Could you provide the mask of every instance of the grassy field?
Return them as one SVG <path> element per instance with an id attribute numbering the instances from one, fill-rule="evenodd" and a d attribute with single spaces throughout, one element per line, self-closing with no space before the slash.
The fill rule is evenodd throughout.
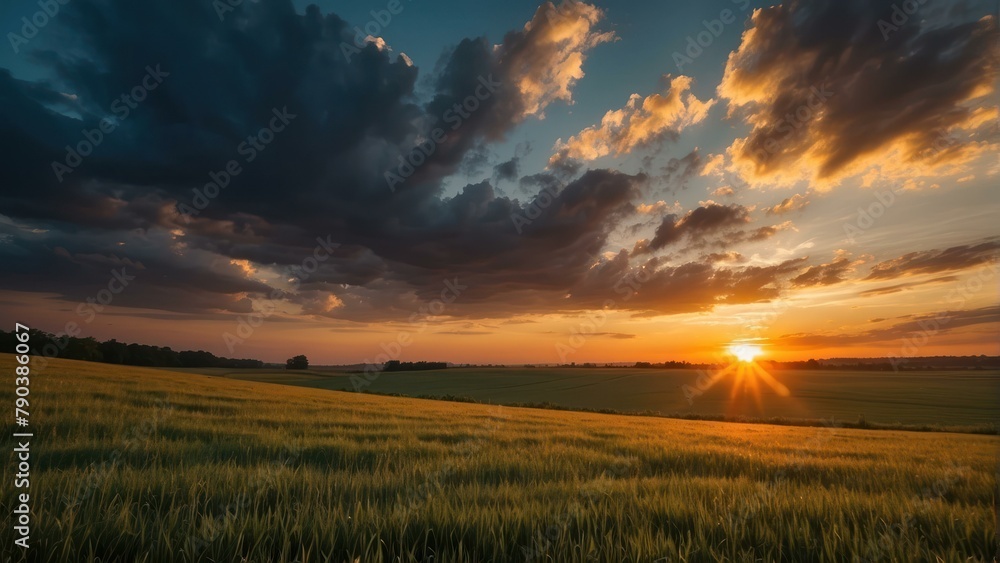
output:
<path id="1" fill-rule="evenodd" d="M 698 386 L 699 372 L 692 370 L 527 368 L 476 368 L 418 372 L 392 372 L 379 375 L 363 389 L 378 393 L 396 393 L 409 396 L 458 396 L 496 404 L 549 403 L 569 408 L 659 413 L 665 415 L 696 415 L 758 418 L 821 419 L 856 422 L 862 414 L 870 424 L 935 425 L 946 427 L 997 427 L 1000 417 L 1000 372 L 919 372 L 900 374 L 881 372 L 784 370 L 773 375 L 792 392 L 789 397 L 781 397 L 765 384 L 759 384 L 760 404 L 749 387 L 738 386 L 733 396 L 733 378 L 725 377 L 704 391 Z M 219 376 L 328 389 L 353 390 L 351 376 L 321 371 L 299 374 L 281 370 L 198 370 Z"/>
<path id="2" fill-rule="evenodd" d="M 997 436 L 783 427 L 497 407 L 336 392 L 165 371 L 55 360 L 31 382 L 32 456 L 30 561 L 252 562 L 535 561 L 958 561 L 991 561 L 997 552 L 996 516 Z M 10 533 L 15 494 L 12 455 L 3 466 L 2 527 Z M 12 376 L 0 391 L 4 404 L 14 404 Z M 0 355 L 0 370 L 13 374 L 13 356 Z M 19 428 L 7 422 L 7 436 Z"/>

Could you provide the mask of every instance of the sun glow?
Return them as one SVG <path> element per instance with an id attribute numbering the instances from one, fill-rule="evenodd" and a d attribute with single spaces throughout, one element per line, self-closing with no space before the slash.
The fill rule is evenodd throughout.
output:
<path id="1" fill-rule="evenodd" d="M 741 362 L 748 363 L 753 362 L 757 356 L 761 355 L 762 351 L 761 347 L 756 345 L 738 343 L 736 344 L 731 344 L 728 348 L 729 353 L 734 356 Z"/>
<path id="2" fill-rule="evenodd" d="M 770 388 L 773 393 L 780 397 L 788 397 L 792 395 L 788 388 L 757 363 L 756 358 L 763 354 L 763 348 L 759 345 L 742 342 L 735 342 L 726 347 L 729 356 L 733 358 L 732 362 L 720 369 L 708 379 L 706 388 L 710 387 L 722 379 L 728 377 L 732 377 L 733 383 L 730 398 L 731 403 L 737 401 L 741 391 L 752 396 L 759 409 L 763 410 L 761 389 L 761 384 L 765 385 Z"/>

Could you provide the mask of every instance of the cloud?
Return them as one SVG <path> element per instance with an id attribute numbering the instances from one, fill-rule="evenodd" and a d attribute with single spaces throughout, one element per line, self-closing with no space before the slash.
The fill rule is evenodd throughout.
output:
<path id="1" fill-rule="evenodd" d="M 897 293 L 916 287 L 932 284 L 953 282 L 960 279 L 956 276 L 942 276 L 933 279 L 915 282 L 911 282 L 896 284 L 888 286 L 871 289 L 860 292 L 859 296 L 865 297 L 877 295 L 883 295 Z"/>
<path id="2" fill-rule="evenodd" d="M 839 250 L 835 254 L 835 258 L 831 262 L 809 267 L 803 272 L 791 280 L 792 287 L 803 287 L 831 285 L 845 281 L 848 275 L 854 272 L 859 265 L 863 264 L 865 260 L 851 260 L 849 251 Z"/>
<path id="3" fill-rule="evenodd" d="M 370 41 L 349 56 L 342 47 L 354 43 L 353 24 L 311 5 L 299 14 L 290 1 L 244 3 L 222 23 L 209 2 L 182 0 L 138 9 L 124 0 L 69 3 L 51 31 L 32 45 L 38 78 L 24 79 L 0 69 L 0 133 L 7 142 L 0 189 L 1 287 L 80 303 L 107 285 L 113 268 L 142 267 L 133 286 L 115 298 L 114 306 L 138 308 L 149 318 L 191 317 L 229 320 L 275 301 L 274 322 L 308 316 L 366 322 L 404 319 L 440 295 L 446 281 L 466 287 L 443 316 L 455 318 L 502 318 L 603 308 L 610 295 L 621 309 L 640 316 L 708 311 L 721 304 L 762 302 L 778 297 L 806 266 L 804 257 L 756 267 L 731 248 L 693 260 L 685 257 L 730 245 L 763 241 L 794 225 L 750 225 L 751 208 L 708 201 L 687 213 L 663 202 L 635 206 L 657 181 L 680 188 L 694 174 L 725 165 L 717 154 L 704 163 L 696 150 L 647 175 L 583 167 L 567 158 L 536 174 L 521 177 L 524 153 L 485 171 L 492 179 L 463 186 L 450 183 L 462 166 L 494 164 L 482 157 L 527 119 L 541 118 L 552 104 L 569 103 L 589 51 L 613 36 L 596 30 L 601 11 L 580 2 L 543 6 L 526 25 L 494 43 L 483 37 L 464 38 L 443 53 L 434 69 L 420 69 L 383 42 Z M 712 102 L 693 97 L 687 77 L 678 77 L 666 92 L 628 102 L 620 126 L 590 128 L 613 155 L 653 143 L 703 119 Z M 171 75 L 61 183 L 50 169 L 86 131 L 98 129 L 112 100 L 133 88 L 147 65 L 159 65 Z M 252 162 L 244 160 L 237 148 L 266 124 L 277 107 L 297 116 Z M 233 159 L 244 166 L 196 216 L 186 219 L 179 212 Z M 446 130 L 441 142 L 395 190 L 389 190 L 384 177 L 430 138 L 438 127 Z M 607 256 L 611 240 L 639 215 L 654 232 L 644 247 Z M 484 89 L 491 91 L 452 128 L 455 107 Z M 623 276 L 640 275 L 645 279 L 627 300 L 621 293 Z M 293 288 L 293 275 L 319 250 L 325 255 Z M 496 189 L 499 182 L 516 182 L 521 197 L 508 197 Z M 118 30 L 156 30 L 151 33 L 107 33 L 108 21 Z M 676 256 L 649 256 L 665 248 Z"/>
<path id="4" fill-rule="evenodd" d="M 419 68 L 375 41 L 351 52 L 355 34 L 350 23 L 313 5 L 298 14 L 290 1 L 245 3 L 221 23 L 210 3 L 188 0 L 136 9 L 125 0 L 109 0 L 67 7 L 58 32 L 47 35 L 57 48 L 35 51 L 41 81 L 23 80 L 0 68 L 0 132 L 10 145 L 1 170 L 0 204 L 11 223 L 0 223 L 0 258 L 31 257 L 0 273 L 3 288 L 50 292 L 69 300 L 83 299 L 107 280 L 107 271 L 75 273 L 81 256 L 117 254 L 144 263 L 150 273 L 115 302 L 201 316 L 247 311 L 281 290 L 281 311 L 360 320 L 404 317 L 440 293 L 443 280 L 457 277 L 471 288 L 461 296 L 466 315 L 504 312 L 504 302 L 533 291 L 541 303 L 577 284 L 604 251 L 608 236 L 621 218 L 632 213 L 645 177 L 595 169 L 566 182 L 558 169 L 519 184 L 535 189 L 524 202 L 498 195 L 490 181 L 468 185 L 444 196 L 443 180 L 529 116 L 541 117 L 549 104 L 569 101 L 587 51 L 613 36 L 593 30 L 601 11 L 580 2 L 565 2 L 551 19 L 545 4 L 524 28 L 507 34 L 497 46 L 482 38 L 463 39 L 445 53 L 431 76 L 426 104 L 415 88 Z M 97 130 L 112 101 L 135 86 L 148 64 L 171 74 L 60 184 L 50 166 L 67 158 L 64 146 L 81 141 L 81 130 Z M 394 192 L 384 178 L 437 129 L 446 129 L 443 141 Z M 188 203 L 233 159 L 244 168 L 196 215 L 186 220 L 177 205 Z M 276 107 L 296 116 L 250 163 L 237 148 L 269 122 Z M 319 245 L 339 244 L 294 291 L 278 273 L 301 266 Z M 545 209 L 519 232 L 512 219 L 541 197 Z M 456 105 L 484 91 L 477 109 L 452 128 Z M 516 158 L 497 167 L 498 179 L 509 180 L 519 172 Z M 157 30 L 152 34 L 105 33 L 110 20 L 121 30 Z"/>
<path id="5" fill-rule="evenodd" d="M 670 158 L 665 166 L 661 167 L 661 173 L 658 178 L 673 194 L 680 190 L 687 189 L 689 180 L 698 175 L 699 171 L 702 167 L 702 159 L 697 148 L 680 158 Z"/>
<path id="6" fill-rule="evenodd" d="M 724 246 L 730 246 L 746 242 L 759 242 L 767 240 L 771 238 L 780 232 L 788 230 L 795 230 L 794 225 L 790 220 L 779 224 L 763 226 L 747 231 L 737 231 L 726 233 L 719 242 Z"/>
<path id="7" fill-rule="evenodd" d="M 954 167 L 995 151 L 997 143 L 987 128 L 998 108 L 983 105 L 994 91 L 1000 56 L 996 43 L 997 19 L 988 3 L 975 3 L 967 15 L 927 7 L 886 38 L 878 22 L 893 20 L 894 0 L 849 0 L 842 2 L 790 2 L 756 10 L 737 50 L 730 54 L 717 94 L 728 102 L 730 116 L 743 118 L 751 127 L 748 136 L 735 140 L 728 151 L 734 166 L 751 184 L 783 184 L 805 179 L 826 190 L 846 177 L 877 167 L 885 177 L 905 178 Z"/>
<path id="8" fill-rule="evenodd" d="M 423 116 L 396 115 L 402 119 L 417 119 L 425 125 L 408 139 L 410 147 L 415 147 L 437 127 L 445 131 L 446 138 L 408 182 L 409 186 L 424 181 L 432 173 L 435 180 L 448 173 L 451 166 L 476 150 L 482 150 L 481 143 L 503 139 L 509 130 L 529 117 L 544 118 L 544 111 L 554 102 L 572 103 L 572 89 L 583 75 L 582 66 L 590 50 L 600 44 L 614 39 L 614 33 L 597 31 L 593 28 L 603 18 L 603 11 L 580 1 L 563 1 L 557 9 L 552 3 L 543 3 L 521 30 L 508 32 L 500 44 L 493 45 L 484 37 L 462 39 L 438 64 L 442 67 L 435 80 L 436 95 L 427 105 Z M 471 107 L 466 104 L 469 99 L 476 100 Z"/>
<path id="9" fill-rule="evenodd" d="M 598 333 L 593 333 L 592 336 L 605 337 L 616 339 L 634 339 L 637 335 L 629 333 L 607 332 L 600 332 Z"/>
<path id="10" fill-rule="evenodd" d="M 660 200 L 652 204 L 641 204 L 636 207 L 636 212 L 643 215 L 656 215 L 671 211 L 679 211 L 680 207 L 679 201 L 672 204 L 667 204 L 664 200 Z"/>
<path id="11" fill-rule="evenodd" d="M 936 249 L 924 251 L 911 252 L 896 258 L 880 262 L 874 265 L 866 280 L 882 280 L 917 275 L 962 270 L 984 264 L 995 264 L 997 260 L 997 253 L 1000 248 L 1000 239 L 992 238 L 975 244 L 959 245 L 942 250 Z"/>
<path id="12" fill-rule="evenodd" d="M 594 6 L 574 0 L 564 0 L 557 8 L 549 1 L 540 6 L 533 17 L 521 31 L 508 33 L 499 49 L 499 61 L 507 76 L 513 82 L 520 93 L 522 102 L 521 117 L 532 115 L 543 117 L 545 108 L 554 101 L 572 102 L 572 88 L 584 75 L 582 68 L 586 52 L 597 45 L 615 40 L 614 32 L 596 32 L 593 27 L 603 18 L 603 12 Z"/>
<path id="13" fill-rule="evenodd" d="M 737 204 L 723 205 L 710 200 L 701 202 L 698 207 L 681 216 L 674 213 L 665 216 L 656 228 L 651 239 L 637 242 L 633 251 L 634 256 L 654 252 L 677 244 L 684 240 L 685 245 L 679 252 L 685 252 L 713 245 L 722 248 L 730 248 L 738 244 L 762 242 L 785 230 L 794 230 L 794 224 L 789 221 L 774 225 L 767 225 L 747 229 L 743 227 L 751 222 L 750 208 Z M 633 230 L 645 226 L 639 223 Z"/>
<path id="14" fill-rule="evenodd" d="M 795 211 L 800 211 L 807 207 L 809 203 L 805 196 L 798 194 L 794 194 L 794 195 L 783 200 L 779 204 L 764 209 L 767 215 L 780 215 Z"/>
<path id="15" fill-rule="evenodd" d="M 514 157 L 509 160 L 494 166 L 493 173 L 494 183 L 498 183 L 502 181 L 516 181 L 519 177 L 519 157 Z"/>
<path id="16" fill-rule="evenodd" d="M 723 205 L 710 201 L 704 205 L 697 208 L 680 217 L 674 214 L 666 216 L 657 228 L 653 238 L 646 246 L 646 251 L 655 251 L 685 239 L 697 241 L 701 239 L 706 235 L 731 227 L 744 224 L 749 222 L 749 210 L 739 204 Z"/>
<path id="17" fill-rule="evenodd" d="M 725 161 L 725 155 L 721 154 L 714 154 L 707 159 L 701 173 L 702 176 L 709 176 L 721 172 Z"/>
<path id="18" fill-rule="evenodd" d="M 855 333 L 800 333 L 783 335 L 773 341 L 775 346 L 788 349 L 801 348 L 844 347 L 896 341 L 902 346 L 903 339 L 917 337 L 921 340 L 927 339 L 927 329 L 931 326 L 934 330 L 934 338 L 940 339 L 963 328 L 985 325 L 997 325 L 1000 321 L 1000 306 L 991 306 L 982 308 L 958 311 L 943 311 L 909 317 L 906 321 Z M 892 354 L 898 354 L 901 348 L 894 347 L 886 350 Z"/>
<path id="19" fill-rule="evenodd" d="M 610 155 L 616 156 L 630 153 L 637 148 L 648 146 L 664 138 L 675 138 L 684 128 L 704 120 L 715 100 L 701 101 L 689 92 L 692 82 L 691 77 L 679 76 L 672 79 L 667 90 L 661 94 L 654 94 L 644 98 L 637 94 L 632 95 L 625 107 L 607 112 L 599 124 L 586 128 L 564 142 L 560 139 L 554 148 L 555 153 L 550 160 L 550 165 L 566 159 L 591 160 Z"/>
<path id="20" fill-rule="evenodd" d="M 724 263 L 728 262 L 739 263 L 743 263 L 748 260 L 745 256 L 738 252 L 734 251 L 727 251 L 729 252 L 717 253 L 711 253 L 703 256 L 701 260 L 711 263 Z"/>
<path id="21" fill-rule="evenodd" d="M 604 308 L 609 297 L 615 299 L 616 307 L 633 312 L 636 316 L 652 316 L 709 311 L 722 304 L 741 304 L 769 301 L 780 296 L 784 278 L 802 268 L 805 258 L 798 258 L 767 266 L 720 267 L 701 261 L 670 263 L 665 259 L 654 257 L 642 264 L 630 265 L 628 252 L 623 250 L 613 258 L 605 260 L 593 268 L 568 294 L 562 305 L 568 309 L 575 307 L 581 310 Z"/>

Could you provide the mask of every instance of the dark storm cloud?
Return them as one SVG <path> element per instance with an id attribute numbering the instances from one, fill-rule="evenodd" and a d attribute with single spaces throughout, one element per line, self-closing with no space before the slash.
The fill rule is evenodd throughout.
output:
<path id="1" fill-rule="evenodd" d="M 9 235 L 14 242 L 0 244 L 0 260 L 4 264 L 3 287 L 8 290 L 49 293 L 71 302 L 81 303 L 96 298 L 98 292 L 112 284 L 116 288 L 113 305 L 118 306 L 209 314 L 217 311 L 250 312 L 250 302 L 245 297 L 247 293 L 270 291 L 269 285 L 246 277 L 241 269 L 227 260 L 212 257 L 206 254 L 183 256 L 178 252 L 180 241 L 166 234 L 148 235 L 135 233 L 82 231 L 69 236 L 59 231 L 26 232 L 23 228 L 0 223 L 0 233 L 18 233 Z M 118 244 L 127 240 L 129 245 Z"/>
<path id="2" fill-rule="evenodd" d="M 311 5 L 299 15 L 289 2 L 246 3 L 220 22 L 210 3 L 193 0 L 141 4 L 108 0 L 68 5 L 59 20 L 59 43 L 33 53 L 47 78 L 32 83 L 0 70 L 0 133 L 6 141 L 0 207 L 8 218 L 0 248 L 5 263 L 17 256 L 32 257 L 2 274 L 4 289 L 53 292 L 71 300 L 87 295 L 64 281 L 79 267 L 66 256 L 128 254 L 153 273 L 121 300 L 176 311 L 246 309 L 249 296 L 268 295 L 274 288 L 234 263 L 283 269 L 301 264 L 321 241 L 340 245 L 301 286 L 301 294 L 286 297 L 308 314 L 378 316 L 383 303 L 389 312 L 407 311 L 440 292 L 442 280 L 458 277 L 471 287 L 461 298 L 471 304 L 484 303 L 499 294 L 523 291 L 562 292 L 579 280 L 599 255 L 618 219 L 629 212 L 643 178 L 595 169 L 576 178 L 576 169 L 538 176 L 529 195 L 547 189 L 548 205 L 519 233 L 512 221 L 537 194 L 522 202 L 497 195 L 490 183 L 470 184 L 451 197 L 443 195 L 440 181 L 526 118 L 542 115 L 549 103 L 568 100 L 586 51 L 614 36 L 592 31 L 602 12 L 583 3 L 567 3 L 556 18 L 547 18 L 544 5 L 524 29 L 507 34 L 498 48 L 484 38 L 464 39 L 444 55 L 429 102 L 422 104 L 413 92 L 419 71 L 406 59 L 373 42 L 355 50 L 352 25 Z M 164 79 L 102 138 L 92 152 L 57 179 L 52 162 L 67 164 L 67 149 L 97 132 L 116 101 L 140 84 L 151 68 Z M 437 127 L 446 133 L 423 163 L 393 192 L 384 176 L 427 140 Z M 232 160 L 242 167 L 219 193 L 187 216 L 178 211 L 195 203 Z M 272 124 L 276 112 L 289 117 L 270 143 L 248 157 L 247 138 Z M 498 168 L 499 177 L 512 181 L 519 172 L 516 158 Z M 76 277 L 80 288 L 97 287 L 105 273 Z"/>
<path id="3" fill-rule="evenodd" d="M 885 173 L 898 173 L 910 177 L 935 164 L 963 162 L 990 149 L 979 142 L 985 115 L 969 102 L 992 92 L 1000 65 L 997 46 L 997 20 L 995 3 L 973 2 L 963 14 L 947 13 L 933 2 L 919 3 L 916 13 L 899 22 L 897 0 L 796 0 L 757 10 L 738 50 L 730 55 L 719 91 L 734 113 L 745 115 L 752 128 L 748 136 L 736 141 L 729 152 L 747 177 L 761 181 L 781 176 L 798 177 L 800 171 L 822 182 L 860 171 L 855 165 L 879 165 Z M 891 149 L 899 152 L 895 160 L 884 159 Z M 941 135 L 952 136 L 948 143 L 939 143 Z"/>

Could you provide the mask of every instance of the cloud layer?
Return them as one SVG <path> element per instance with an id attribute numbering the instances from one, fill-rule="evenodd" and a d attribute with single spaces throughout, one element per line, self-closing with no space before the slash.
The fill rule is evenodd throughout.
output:
<path id="1" fill-rule="evenodd" d="M 894 12 L 897 2 L 890 0 L 863 0 L 808 2 L 796 0 L 756 11 L 738 49 L 730 55 L 718 93 L 729 105 L 731 115 L 738 116 L 752 126 L 748 136 L 737 139 L 728 150 L 734 167 L 753 184 L 812 180 L 822 189 L 875 166 L 891 177 L 910 177 L 965 163 L 996 148 L 996 135 L 984 127 L 997 118 L 994 91 L 1000 62 L 996 16 L 984 5 L 973 3 L 967 14 L 958 9 L 943 13 L 928 4 L 902 24 Z M 994 105 L 981 105 L 990 96 Z M 900 24 L 893 31 L 884 25 Z"/>

